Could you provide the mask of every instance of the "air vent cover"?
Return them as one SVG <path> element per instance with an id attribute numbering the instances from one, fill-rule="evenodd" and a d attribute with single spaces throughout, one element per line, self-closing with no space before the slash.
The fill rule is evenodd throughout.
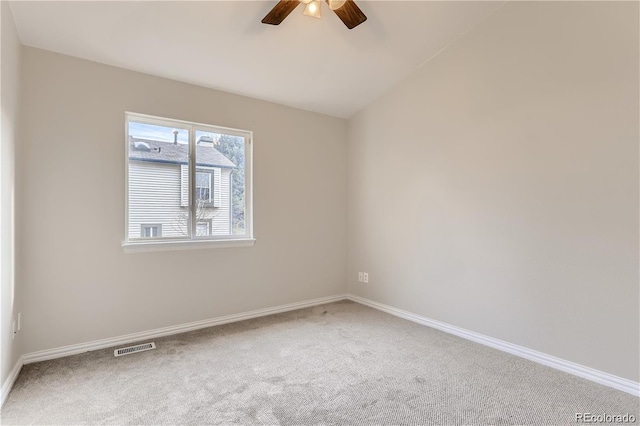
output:
<path id="1" fill-rule="evenodd" d="M 133 353 L 144 351 L 155 349 L 156 347 L 154 342 L 150 342 L 152 343 L 148 343 L 127 347 L 114 350 L 114 356 L 116 357 L 126 355 Z"/>

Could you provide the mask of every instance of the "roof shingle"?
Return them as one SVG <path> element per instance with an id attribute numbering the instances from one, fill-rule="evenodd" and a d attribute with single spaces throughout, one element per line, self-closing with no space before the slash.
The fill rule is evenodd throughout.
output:
<path id="1" fill-rule="evenodd" d="M 129 159 L 132 160 L 156 162 L 182 164 L 188 164 L 189 152 L 189 146 L 186 144 L 180 144 L 130 137 L 129 146 Z M 197 166 L 202 166 L 228 168 L 237 168 L 235 164 L 216 149 L 214 147 L 202 144 L 197 146 Z M 150 150 L 136 149 L 134 143 L 141 142 L 149 145 Z"/>

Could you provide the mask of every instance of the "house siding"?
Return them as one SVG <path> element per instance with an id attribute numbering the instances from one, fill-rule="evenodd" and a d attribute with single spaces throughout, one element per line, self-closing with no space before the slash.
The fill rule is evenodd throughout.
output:
<path id="1" fill-rule="evenodd" d="M 128 233 L 129 239 L 141 238 L 141 225 L 162 224 L 162 237 L 187 237 L 188 203 L 184 204 L 185 196 L 188 202 L 188 194 L 183 189 L 189 186 L 181 184 L 185 168 L 177 164 L 169 164 L 141 161 L 129 161 L 129 202 Z M 220 191 L 220 208 L 206 208 L 205 213 L 198 218 L 212 221 L 212 236 L 230 235 L 230 169 L 221 169 L 220 180 L 216 182 L 214 177 L 214 191 Z"/>

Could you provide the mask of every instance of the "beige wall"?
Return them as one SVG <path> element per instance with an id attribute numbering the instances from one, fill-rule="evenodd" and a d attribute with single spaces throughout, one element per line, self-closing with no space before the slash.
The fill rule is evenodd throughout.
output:
<path id="1" fill-rule="evenodd" d="M 346 287 L 346 120 L 290 108 L 25 47 L 23 51 L 24 109 L 23 139 L 18 151 L 18 183 L 22 260 L 19 266 L 25 289 L 25 353 L 273 306 L 343 293 Z M 257 241 L 255 247 L 125 254 L 120 245 L 124 238 L 125 168 L 124 111 L 142 113 L 254 131 L 254 224 Z"/>
<path id="2" fill-rule="evenodd" d="M 347 162 L 347 122 L 334 118 L 119 69 L 30 48 L 22 48 L 22 94 L 18 97 L 20 48 L 2 5 L 2 381 L 19 354 L 140 331 L 345 292 L 348 271 L 349 292 L 633 380 L 639 380 L 638 201 L 638 3 L 509 3 L 377 101 L 349 121 Z M 124 110 L 254 131 L 255 247 L 246 248 L 124 254 L 120 246 L 124 236 Z M 17 161 L 18 255 L 16 303 L 23 302 L 26 328 L 11 342 L 11 279 L 5 266 L 12 264 L 10 203 L 18 98 L 23 103 Z M 371 274 L 367 286 L 356 282 L 358 270 Z M 349 237 L 347 270 L 347 211 Z"/>
<path id="3" fill-rule="evenodd" d="M 638 2 L 510 2 L 350 121 L 348 163 L 349 291 L 357 295 L 636 381 L 639 377 L 638 138 Z M 357 271 L 369 271 L 369 285 L 357 283 Z"/>
<path id="4" fill-rule="evenodd" d="M 15 287 L 15 223 L 14 219 L 15 209 L 14 197 L 15 179 L 15 149 L 17 142 L 20 95 L 20 82 L 21 48 L 8 2 L 2 1 L 0 5 L 1 31 L 1 74 L 0 91 L 2 119 L 1 124 L 0 179 L 0 266 L 1 287 L 0 300 L 0 355 L 1 361 L 0 384 L 4 384 L 11 370 L 21 354 L 20 350 L 21 334 L 12 339 L 12 323 L 20 309 L 21 289 Z"/>

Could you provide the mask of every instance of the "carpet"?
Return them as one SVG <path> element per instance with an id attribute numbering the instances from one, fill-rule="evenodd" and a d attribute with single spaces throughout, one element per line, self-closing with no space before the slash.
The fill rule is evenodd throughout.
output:
<path id="1" fill-rule="evenodd" d="M 640 421 L 639 399 L 631 395 L 348 301 L 344 301 L 162 338 L 154 339 L 158 349 L 115 358 L 112 348 L 24 366 L 0 413 L 2 424 L 157 424 L 378 425 L 414 424 L 453 425 L 576 424 L 576 413 L 609 414 L 633 414 Z"/>

